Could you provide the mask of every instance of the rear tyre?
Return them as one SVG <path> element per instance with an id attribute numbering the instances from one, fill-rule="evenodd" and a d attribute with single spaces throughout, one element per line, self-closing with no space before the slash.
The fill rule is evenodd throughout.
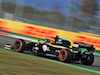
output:
<path id="1" fill-rule="evenodd" d="M 92 65 L 94 61 L 94 56 L 91 52 L 89 55 L 83 55 L 85 54 L 81 55 L 84 57 L 84 56 L 86 57 L 81 59 L 81 63 L 85 65 Z"/>
<path id="2" fill-rule="evenodd" d="M 25 41 L 21 39 L 16 39 L 18 40 L 15 40 L 13 48 L 14 48 L 14 51 L 18 52 L 22 52 L 21 53 L 25 50 L 26 45 Z"/>
<path id="3" fill-rule="evenodd" d="M 59 53 L 59 57 L 58 55 L 60 61 L 65 62 L 70 62 L 72 58 L 72 54 L 70 50 L 61 49 Z"/>

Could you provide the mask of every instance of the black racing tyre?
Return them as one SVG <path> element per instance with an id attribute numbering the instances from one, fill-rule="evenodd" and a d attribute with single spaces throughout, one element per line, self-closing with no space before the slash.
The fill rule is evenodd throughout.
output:
<path id="1" fill-rule="evenodd" d="M 82 64 L 87 65 L 92 65 L 94 61 L 94 55 L 91 53 L 87 55 L 85 55 L 86 58 L 82 58 L 81 61 Z M 83 57 L 84 55 L 85 54 L 82 55 Z"/>
<path id="2" fill-rule="evenodd" d="M 65 62 L 70 62 L 72 58 L 72 54 L 70 50 L 61 49 L 58 56 L 60 61 Z"/>
<path id="3" fill-rule="evenodd" d="M 17 39 L 16 41 L 15 39 L 14 46 L 13 47 L 16 52 L 21 52 L 22 53 L 25 49 L 26 45 L 25 41 L 21 39 Z"/>

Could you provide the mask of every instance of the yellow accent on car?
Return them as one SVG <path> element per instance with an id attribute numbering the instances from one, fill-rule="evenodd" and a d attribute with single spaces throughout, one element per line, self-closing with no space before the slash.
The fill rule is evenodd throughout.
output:
<path id="1" fill-rule="evenodd" d="M 35 43 L 39 43 L 39 41 L 29 41 Z"/>
<path id="2" fill-rule="evenodd" d="M 71 44 L 69 47 L 72 48 L 73 44 L 73 42 L 71 40 L 67 39 Z M 73 52 L 73 49 L 68 49 L 72 52 Z"/>
<path id="3" fill-rule="evenodd" d="M 39 43 L 43 44 L 45 42 L 43 41 L 29 41 L 35 43 Z"/>
<path id="4" fill-rule="evenodd" d="M 4 49 L 8 49 L 10 50 L 12 49 L 8 47 L 4 47 Z"/>
<path id="5" fill-rule="evenodd" d="M 73 52 L 73 49 L 71 49 L 70 48 L 72 48 L 73 44 L 73 42 L 71 40 L 67 39 L 71 44 L 69 47 L 70 47 L 69 50 L 72 52 Z M 57 46 L 58 45 L 54 45 L 50 43 L 45 43 L 48 45 L 56 48 Z M 40 42 L 38 41 L 29 41 L 34 43 L 38 43 Z M 42 41 L 39 43 L 44 43 L 44 41 Z"/>

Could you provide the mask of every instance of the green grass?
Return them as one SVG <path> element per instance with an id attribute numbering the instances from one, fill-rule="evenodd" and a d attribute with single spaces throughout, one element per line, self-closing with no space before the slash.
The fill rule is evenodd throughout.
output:
<path id="1" fill-rule="evenodd" d="M 49 61 L 38 58 L 34 56 L 33 57 L 20 54 L 4 50 L 0 49 L 0 75 L 98 75 L 100 74 L 90 72 L 88 71 L 83 70 L 75 68 L 65 65 L 57 63 L 56 63 Z"/>

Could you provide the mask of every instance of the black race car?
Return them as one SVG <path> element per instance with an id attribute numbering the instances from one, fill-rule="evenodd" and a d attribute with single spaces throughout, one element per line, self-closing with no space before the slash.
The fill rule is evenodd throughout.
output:
<path id="1" fill-rule="evenodd" d="M 63 62 L 77 61 L 81 61 L 82 63 L 83 64 L 88 65 L 92 65 L 94 61 L 94 57 L 93 53 L 95 49 L 93 46 L 94 45 L 90 45 L 81 43 L 74 43 L 70 40 L 68 39 L 58 38 L 58 35 L 55 39 L 54 37 L 54 41 L 49 39 L 45 39 L 36 41 L 31 41 L 28 43 L 27 44 L 24 40 L 20 39 L 15 40 L 14 44 L 12 47 L 10 44 L 6 44 L 4 48 L 7 49 L 12 49 L 17 52 L 21 52 L 22 53 L 24 51 L 28 51 L 33 52 L 34 55 L 44 56 L 51 57 L 55 58 Z"/>

